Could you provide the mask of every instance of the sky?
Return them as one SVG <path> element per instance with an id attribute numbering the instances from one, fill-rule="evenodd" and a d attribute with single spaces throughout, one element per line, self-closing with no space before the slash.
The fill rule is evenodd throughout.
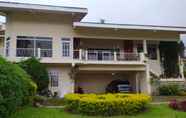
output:
<path id="1" fill-rule="evenodd" d="M 88 8 L 88 15 L 82 20 L 85 21 L 99 22 L 101 18 L 106 20 L 105 21 L 110 23 L 129 24 L 135 24 L 162 25 L 181 26 L 185 26 L 186 28 L 186 13 L 185 15 L 186 7 L 186 0 L 0 0 L 1 1 L 22 2 L 26 3 L 43 4 L 63 6 L 85 7 Z"/>
<path id="2" fill-rule="evenodd" d="M 107 23 L 129 24 L 154 25 L 171 26 L 182 26 L 186 27 L 186 0 L 0 0 L 1 1 L 21 2 L 26 3 L 42 4 L 51 5 L 66 6 L 79 7 L 83 7 L 88 8 L 88 14 L 83 20 L 83 21 L 94 22 L 99 22 L 101 18 L 102 19 L 105 19 L 106 24 Z M 2 17 L 1 20 L 5 20 Z"/>

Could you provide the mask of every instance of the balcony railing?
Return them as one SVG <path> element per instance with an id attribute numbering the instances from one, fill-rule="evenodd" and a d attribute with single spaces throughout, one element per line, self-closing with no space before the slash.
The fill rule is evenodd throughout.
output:
<path id="1" fill-rule="evenodd" d="M 81 49 L 79 50 L 74 50 L 73 53 L 73 57 L 69 57 L 69 59 L 71 58 L 75 60 L 90 61 L 141 61 L 141 62 L 145 60 L 145 57 L 143 53 L 126 53 L 107 50 L 85 50 Z M 32 57 L 45 58 L 45 57 L 52 58 L 56 58 L 54 57 L 53 56 L 53 50 L 51 49 L 44 49 L 36 48 L 38 49 L 30 48 L 16 48 L 15 52 L 15 56 L 18 57 Z M 13 55 L 12 50 L 7 49 L 6 52 L 9 56 L 13 56 L 11 55 L 12 53 Z M 62 56 L 61 58 L 63 58 Z M 10 52 L 11 50 L 11 53 Z"/>
<path id="2" fill-rule="evenodd" d="M 52 49 L 44 49 L 36 48 L 38 49 L 30 48 L 17 48 L 16 51 L 16 56 L 19 57 L 52 57 Z"/>
<path id="3" fill-rule="evenodd" d="M 141 57 L 140 59 L 140 54 L 138 53 L 126 53 L 118 52 L 110 51 L 106 51 L 90 50 L 83 50 L 79 49 L 81 50 L 74 50 L 74 57 L 73 57 L 74 59 L 83 60 L 98 61 L 140 61 Z"/>

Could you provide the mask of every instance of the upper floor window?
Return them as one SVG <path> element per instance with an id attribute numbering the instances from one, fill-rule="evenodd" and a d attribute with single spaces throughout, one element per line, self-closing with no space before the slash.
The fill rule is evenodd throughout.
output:
<path id="1" fill-rule="evenodd" d="M 16 56 L 21 57 L 28 57 L 37 56 L 35 57 L 39 56 L 39 53 L 40 53 L 40 57 L 52 57 L 52 38 L 48 37 L 35 37 L 21 36 L 17 36 L 17 43 Z M 41 51 L 39 52 L 37 51 Z"/>
<path id="2" fill-rule="evenodd" d="M 155 44 L 148 44 L 147 47 L 148 55 L 149 59 L 156 60 L 157 58 L 157 45 Z"/>
<path id="3" fill-rule="evenodd" d="M 62 38 L 62 56 L 65 57 L 69 57 L 70 55 L 70 46 L 71 40 L 68 38 Z"/>

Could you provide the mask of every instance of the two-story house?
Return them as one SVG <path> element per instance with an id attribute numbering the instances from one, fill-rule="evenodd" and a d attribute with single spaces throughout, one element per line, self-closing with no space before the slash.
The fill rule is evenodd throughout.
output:
<path id="1" fill-rule="evenodd" d="M 176 44 L 179 42 L 181 34 L 186 32 L 186 27 L 159 26 L 141 25 L 115 24 L 111 24 L 103 22 L 98 23 L 88 22 L 81 22 L 88 12 L 86 8 L 67 7 L 31 4 L 16 3 L 10 2 L 0 2 L 0 14 L 6 17 L 6 28 L 4 40 L 0 40 L 4 47 L 4 55 L 8 60 L 16 62 L 33 56 L 41 58 L 41 63 L 44 63 L 47 67 L 50 78 L 50 83 L 49 87 L 53 92 L 57 92 L 60 97 L 62 97 L 66 94 L 75 92 L 79 87 L 85 93 L 105 93 L 108 86 L 115 81 L 120 81 L 127 84 L 131 87 L 131 92 L 152 94 L 151 74 L 161 77 L 162 82 L 173 81 L 184 82 L 183 67 L 180 63 L 180 59 L 178 54 L 172 54 L 176 58 L 174 63 L 179 66 L 179 74 L 175 74 L 175 76 L 164 76 L 165 71 L 163 62 L 166 52 L 160 51 L 160 45 L 168 44 Z M 117 85 L 118 89 L 123 90 L 124 86 L 121 85 Z M 169 46 L 169 48 L 175 48 L 170 46 Z"/>

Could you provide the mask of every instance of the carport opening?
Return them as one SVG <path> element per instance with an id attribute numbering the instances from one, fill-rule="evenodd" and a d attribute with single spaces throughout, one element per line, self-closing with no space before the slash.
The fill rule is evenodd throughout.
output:
<path id="1" fill-rule="evenodd" d="M 132 88 L 129 81 L 127 80 L 123 80 L 117 79 L 119 80 L 115 80 L 108 84 L 108 86 L 106 88 L 106 92 L 109 93 L 119 93 L 119 92 L 123 93 L 127 93 L 132 92 Z"/>

